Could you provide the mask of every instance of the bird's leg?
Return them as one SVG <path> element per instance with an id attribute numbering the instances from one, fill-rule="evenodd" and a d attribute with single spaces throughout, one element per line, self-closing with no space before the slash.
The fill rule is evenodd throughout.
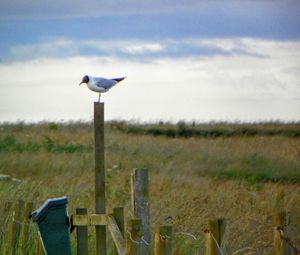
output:
<path id="1" fill-rule="evenodd" d="M 99 93 L 98 104 L 100 101 L 101 93 Z"/>

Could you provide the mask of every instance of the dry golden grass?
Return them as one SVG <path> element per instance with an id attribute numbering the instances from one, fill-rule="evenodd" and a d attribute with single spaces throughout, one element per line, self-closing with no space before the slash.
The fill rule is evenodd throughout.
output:
<path id="1" fill-rule="evenodd" d="M 130 217 L 130 173 L 134 167 L 147 167 L 150 172 L 150 191 L 152 227 L 172 223 L 175 232 L 187 232 L 201 238 L 197 241 L 183 235 L 175 235 L 174 248 L 181 254 L 203 254 L 205 234 L 203 232 L 209 219 L 218 217 L 227 218 L 227 229 L 225 234 L 223 247 L 227 254 L 272 254 L 272 239 L 271 216 L 275 209 L 284 209 L 291 212 L 296 235 L 295 243 L 300 247 L 300 188 L 298 176 L 300 176 L 300 139 L 280 136 L 268 136 L 217 138 L 168 138 L 125 134 L 107 127 L 106 134 L 107 202 L 109 211 L 116 206 L 125 206 L 127 217 Z M 22 180 L 22 183 L 0 182 L 0 199 L 34 201 L 39 205 L 47 198 L 65 195 L 69 196 L 69 212 L 73 214 L 76 207 L 86 207 L 92 212 L 94 207 L 93 134 L 91 125 L 50 126 L 46 124 L 27 126 L 1 126 L 0 141 L 8 140 L 14 141 L 0 150 L 0 172 Z M 70 144 L 75 145 L 84 145 L 83 149 L 68 150 Z M 47 147 L 49 142 L 63 147 Z M 91 250 L 93 245 L 93 238 L 91 238 Z M 238 249 L 246 249 L 238 253 Z M 266 180 L 275 180 L 275 183 Z"/>

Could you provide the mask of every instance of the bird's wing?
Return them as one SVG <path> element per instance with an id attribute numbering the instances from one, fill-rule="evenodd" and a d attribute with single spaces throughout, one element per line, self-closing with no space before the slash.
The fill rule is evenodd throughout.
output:
<path id="1" fill-rule="evenodd" d="M 118 81 L 113 80 L 100 77 L 99 78 L 95 78 L 94 81 L 96 86 L 99 87 L 106 89 L 109 89 L 114 86 L 117 82 Z"/>
<path id="2" fill-rule="evenodd" d="M 118 82 L 119 82 L 125 79 L 127 77 L 122 77 L 118 78 L 114 78 L 111 80 L 114 80 Z"/>

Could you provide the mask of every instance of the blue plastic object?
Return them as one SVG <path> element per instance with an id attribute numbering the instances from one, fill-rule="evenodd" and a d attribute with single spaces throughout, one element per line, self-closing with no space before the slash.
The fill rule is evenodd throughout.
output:
<path id="1" fill-rule="evenodd" d="M 33 221 L 37 222 L 39 230 L 45 251 L 47 255 L 71 255 L 71 251 L 70 232 L 69 227 L 70 227 L 68 214 L 67 209 L 67 205 L 68 201 L 66 197 L 57 198 L 49 199 L 38 209 L 31 214 Z"/>

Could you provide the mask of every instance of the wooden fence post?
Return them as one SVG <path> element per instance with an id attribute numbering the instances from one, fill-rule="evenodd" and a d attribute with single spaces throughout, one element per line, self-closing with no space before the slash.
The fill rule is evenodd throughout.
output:
<path id="1" fill-rule="evenodd" d="M 14 211 L 13 214 L 13 219 L 11 231 L 11 250 L 13 255 L 16 254 L 18 247 L 21 230 L 22 225 L 21 225 L 23 218 L 24 201 L 22 200 L 18 200 L 18 201 L 15 205 Z"/>
<path id="2" fill-rule="evenodd" d="M 95 146 L 94 150 L 95 154 L 95 194 L 96 214 L 106 214 L 106 208 L 105 201 L 106 203 L 105 188 L 105 175 L 104 152 L 104 103 L 94 102 L 94 130 Z M 106 255 L 106 226 L 96 226 L 96 255 Z"/>
<path id="3" fill-rule="evenodd" d="M 124 209 L 123 207 L 113 208 L 113 215 L 119 228 L 121 233 L 124 239 L 125 228 L 124 215 Z M 113 253 L 114 255 L 118 255 L 117 249 L 115 245 L 114 245 L 113 249 Z"/>
<path id="4" fill-rule="evenodd" d="M 278 212 L 274 213 L 272 217 L 273 229 L 273 235 L 274 251 L 274 255 L 288 255 L 292 254 L 292 253 L 287 244 L 283 239 L 284 235 L 284 230 L 286 230 L 287 224 L 287 217 L 286 213 L 282 211 L 283 212 Z"/>
<path id="5" fill-rule="evenodd" d="M 23 224 L 21 235 L 21 246 L 22 254 L 25 255 L 29 253 L 28 248 L 29 235 L 30 219 L 29 217 L 34 207 L 34 203 L 30 202 L 28 202 L 27 204 L 26 202 L 25 208 L 23 220 L 24 226 Z"/>
<path id="6" fill-rule="evenodd" d="M 214 220 L 209 220 L 208 225 L 208 229 L 206 232 L 207 236 L 206 243 L 206 255 L 219 255 L 221 254 L 220 250 L 221 248 L 221 244 L 223 237 L 225 229 L 225 220 L 223 219 L 216 219 Z"/>
<path id="7" fill-rule="evenodd" d="M 134 213 L 134 217 L 141 219 L 142 229 L 142 235 L 145 241 L 142 245 L 142 254 L 145 255 L 149 254 L 149 245 L 145 244 L 151 242 L 150 222 L 149 209 L 149 190 L 148 169 L 134 169 L 132 176 L 132 207 Z"/>
<path id="8" fill-rule="evenodd" d="M 160 226 L 162 227 L 158 227 L 155 232 L 155 241 L 154 254 L 157 255 L 171 255 L 172 253 L 172 226 Z"/>
<path id="9" fill-rule="evenodd" d="M 128 255 L 143 255 L 143 253 L 141 253 L 141 219 L 132 219 L 128 221 L 128 226 L 126 235 L 126 239 L 127 251 Z"/>
<path id="10" fill-rule="evenodd" d="M 88 255 L 88 226 L 78 226 L 76 227 L 77 245 L 77 255 Z M 87 208 L 76 208 L 76 215 L 87 215 Z"/>

